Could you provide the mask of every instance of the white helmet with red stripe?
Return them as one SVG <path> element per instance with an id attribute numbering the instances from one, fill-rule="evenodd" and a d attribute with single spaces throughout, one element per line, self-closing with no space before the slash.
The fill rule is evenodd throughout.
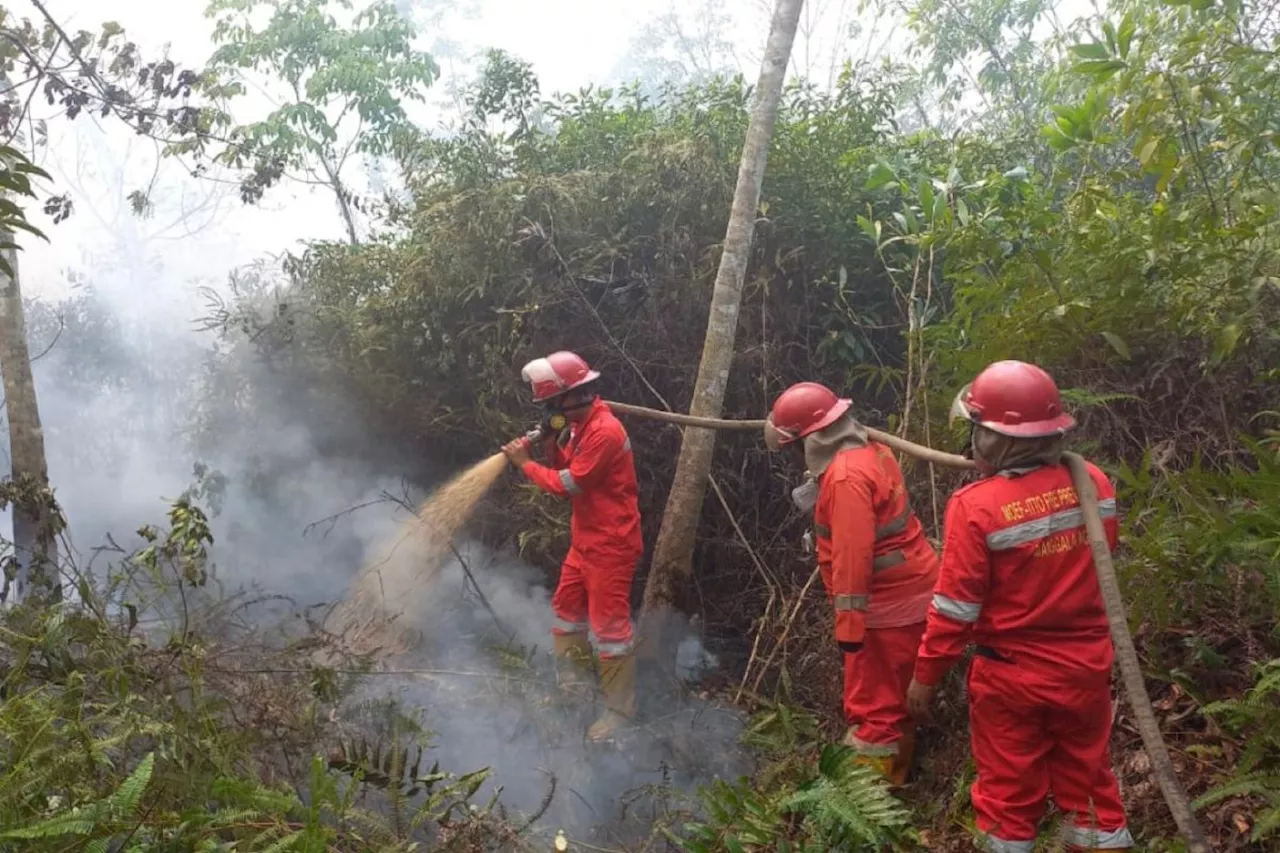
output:
<path id="1" fill-rule="evenodd" d="M 571 351 L 559 351 L 542 358 L 535 359 L 525 365 L 521 372 L 522 380 L 531 386 L 534 403 L 540 403 L 552 399 L 594 381 L 600 377 L 600 373 L 592 369 L 581 357 Z"/>

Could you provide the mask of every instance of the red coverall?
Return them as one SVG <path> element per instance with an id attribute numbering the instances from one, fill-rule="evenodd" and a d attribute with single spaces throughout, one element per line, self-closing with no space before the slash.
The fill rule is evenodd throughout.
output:
<path id="1" fill-rule="evenodd" d="M 819 496 L 814 511 L 814 530 L 819 569 L 835 610 L 835 637 L 842 649 L 861 644 L 857 652 L 844 654 L 844 713 L 858 741 L 857 751 L 869 755 L 895 755 L 909 719 L 904 703 L 938 570 L 938 557 L 924 535 L 922 524 L 911 511 L 902 474 L 893 453 L 885 446 L 871 441 L 867 446 L 840 450 L 819 478 Z"/>
<path id="2" fill-rule="evenodd" d="M 624 428 L 602 400 L 594 400 L 584 421 L 572 424 L 570 440 L 563 449 L 549 442 L 551 457 L 546 466 L 530 460 L 522 466 L 522 472 L 543 491 L 572 500 L 571 541 L 552 602 L 556 620 L 554 634 L 585 633 L 589 626 L 596 636 L 600 658 L 622 657 L 631 652 L 632 634 L 630 599 L 632 579 L 643 550 L 636 476 L 630 442 Z"/>
<path id="3" fill-rule="evenodd" d="M 1113 647 L 1078 498 L 1065 465 L 1040 466 L 1022 474 L 1004 473 L 971 484 L 955 492 L 947 507 L 941 571 L 914 677 L 923 685 L 937 685 L 971 641 L 977 646 L 969 674 L 971 745 L 978 775 L 971 794 L 979 828 L 995 853 L 1031 853 L 1049 792 L 1070 822 L 1068 844 L 1086 850 L 1126 849 L 1133 845 L 1108 753 L 1112 709 L 1110 683 Z M 1113 548 L 1119 535 L 1114 487 L 1101 471 L 1090 464 L 1109 541 Z"/>

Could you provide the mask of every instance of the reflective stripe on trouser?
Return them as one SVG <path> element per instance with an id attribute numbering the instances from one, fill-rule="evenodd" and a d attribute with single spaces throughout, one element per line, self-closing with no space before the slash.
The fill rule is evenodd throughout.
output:
<path id="1" fill-rule="evenodd" d="M 1068 845 L 1074 849 L 1093 851 L 1104 850 L 1125 850 L 1133 847 L 1135 843 L 1131 834 L 1127 828 L 1108 831 L 1092 828 L 1078 821 L 1069 828 L 1066 836 Z"/>
<path id="2" fill-rule="evenodd" d="M 971 746 L 978 773 L 971 794 L 978 830 L 989 836 L 988 849 L 999 852 L 1031 850 L 1051 791 L 1058 809 L 1072 825 L 1097 827 L 1098 837 L 1119 841 L 1128 838 L 1125 815 L 1109 757 L 1111 718 L 1110 672 L 1064 672 L 1062 667 L 1023 661 L 1003 661 L 975 655 L 968 678 Z"/>
<path id="3" fill-rule="evenodd" d="M 861 650 L 852 654 L 844 654 L 844 684 L 843 707 L 846 720 L 858 742 L 869 748 L 890 749 L 892 754 L 897 752 L 897 744 L 911 723 L 905 707 L 905 695 L 913 673 L 917 652 L 925 626 L 924 621 L 912 625 L 888 628 L 867 628 Z"/>
<path id="4" fill-rule="evenodd" d="M 555 622 L 552 633 L 582 632 L 589 627 L 597 641 L 597 651 L 602 658 L 620 657 L 630 653 L 632 644 L 632 629 L 630 609 L 631 588 L 637 561 L 613 562 L 588 562 L 572 551 L 562 565 L 559 581 L 552 599 Z"/>

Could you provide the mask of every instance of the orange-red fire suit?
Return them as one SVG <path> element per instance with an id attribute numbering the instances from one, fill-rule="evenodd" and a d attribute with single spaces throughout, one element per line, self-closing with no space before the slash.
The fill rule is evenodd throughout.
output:
<path id="1" fill-rule="evenodd" d="M 865 446 L 840 450 L 819 478 L 819 492 L 814 511 L 814 530 L 819 569 L 835 611 L 835 637 L 845 656 L 843 711 L 857 741 L 857 751 L 870 755 L 894 755 L 909 723 L 904 701 L 938 570 L 938 556 L 925 538 L 922 524 L 910 509 L 904 481 L 894 454 L 885 446 L 872 441 Z"/>
<path id="2" fill-rule="evenodd" d="M 632 636 L 630 597 L 633 577 L 643 550 L 636 476 L 630 440 L 623 426 L 602 400 L 594 400 L 584 420 L 571 425 L 571 436 L 563 449 L 548 441 L 547 465 L 532 460 L 522 465 L 523 474 L 543 491 L 572 500 L 571 541 L 551 603 L 556 618 L 554 634 L 595 633 L 600 658 L 621 657 L 631 652 Z"/>
<path id="3" fill-rule="evenodd" d="M 941 573 L 914 675 L 922 685 L 936 685 L 972 641 L 977 647 L 969 675 L 971 746 L 978 773 L 971 794 L 979 829 L 986 835 L 988 848 L 999 853 L 1031 853 L 1049 792 L 1070 822 L 1068 843 L 1079 850 L 1126 849 L 1133 845 L 1108 754 L 1111 719 L 1110 669 L 1114 658 L 1107 618 L 1077 496 L 1066 465 L 1050 465 L 1018 473 L 1004 472 L 969 485 L 954 493 L 946 512 Z M 1114 487 L 1100 470 L 1090 466 L 1110 544 L 1114 547 L 1118 534 Z"/>

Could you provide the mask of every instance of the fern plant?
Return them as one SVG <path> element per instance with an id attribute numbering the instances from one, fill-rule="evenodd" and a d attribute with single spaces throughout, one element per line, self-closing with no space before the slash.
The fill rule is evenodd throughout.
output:
<path id="1" fill-rule="evenodd" d="M 719 780 L 701 793 L 706 817 L 703 822 L 686 824 L 682 836 L 668 832 L 668 836 L 684 853 L 739 853 L 770 850 L 779 853 L 822 853 L 911 849 L 917 839 L 908 807 L 893 796 L 883 778 L 871 768 L 854 763 L 852 751 L 843 746 L 829 745 L 822 748 L 812 775 L 797 786 L 773 792 L 760 791 L 752 780 L 744 778 L 733 785 Z"/>
<path id="2" fill-rule="evenodd" d="M 1197 809 L 1238 797 L 1250 798 L 1265 804 L 1254 810 L 1254 824 L 1251 835 L 1254 842 L 1280 835 L 1280 659 L 1273 659 L 1259 666 L 1256 683 L 1243 698 L 1219 701 L 1205 706 L 1202 713 L 1216 719 L 1224 728 L 1240 737 L 1245 746 L 1230 779 L 1201 796 L 1195 804 Z"/>

